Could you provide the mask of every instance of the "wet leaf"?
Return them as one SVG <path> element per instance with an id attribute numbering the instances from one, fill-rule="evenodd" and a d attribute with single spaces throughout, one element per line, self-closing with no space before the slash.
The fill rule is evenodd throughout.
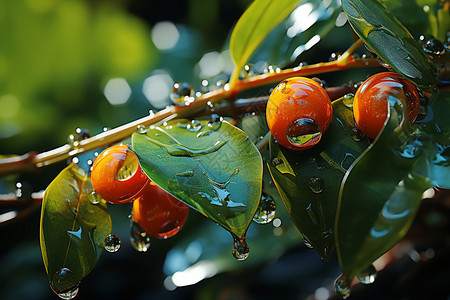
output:
<path id="1" fill-rule="evenodd" d="M 270 161 L 268 165 L 270 172 L 290 216 L 303 236 L 324 259 L 328 260 L 334 248 L 334 226 L 338 195 L 342 179 L 346 171 L 354 160 L 368 146 L 368 140 L 364 138 L 353 139 L 352 134 L 354 126 L 352 110 L 344 105 L 342 99 L 333 102 L 333 119 L 319 144 L 308 150 L 302 151 L 292 151 L 280 146 L 272 139 L 270 145 Z"/>
<path id="2" fill-rule="evenodd" d="M 137 155 L 144 171 L 156 184 L 172 195 L 220 225 L 239 238 L 243 238 L 258 206 L 262 187 L 262 163 L 260 153 L 244 132 L 224 121 L 208 127 L 208 121 L 175 120 L 166 126 L 150 127 L 146 134 L 135 133 L 132 137 L 133 149 Z"/>
<path id="3" fill-rule="evenodd" d="M 42 255 L 51 286 L 58 293 L 68 290 L 76 286 L 91 270 L 95 265 L 101 254 L 105 238 L 111 232 L 111 220 L 105 201 L 95 201 L 92 197 L 92 187 L 90 179 L 78 165 L 72 163 L 59 174 L 51 183 L 45 191 L 42 207 L 40 226 L 40 240 Z"/>
<path id="4" fill-rule="evenodd" d="M 233 30 L 230 41 L 230 49 L 232 58 L 235 64 L 235 68 L 239 72 L 259 45 L 270 32 L 297 7 L 301 0 L 288 0 L 282 1 L 260 0 L 255 0 L 241 17 Z"/>
<path id="5" fill-rule="evenodd" d="M 408 31 L 382 4 L 375 0 L 342 0 L 342 6 L 352 27 L 361 39 L 382 59 L 400 74 L 412 82 L 417 86 L 423 89 L 429 90 L 436 84 L 435 71 L 435 67 L 428 59 L 417 42 Z"/>
<path id="6" fill-rule="evenodd" d="M 449 93 L 439 95 L 431 104 L 427 118 L 417 125 L 412 125 L 407 122 L 403 122 L 403 105 L 399 102 L 391 102 L 388 122 L 382 132 L 375 141 L 355 162 L 346 175 L 341 189 L 335 230 L 336 232 L 338 257 L 344 274 L 351 278 L 366 268 L 375 260 L 396 244 L 407 232 L 415 216 L 421 201 L 423 192 L 432 185 L 449 186 L 450 167 L 448 151 L 450 140 L 448 114 L 450 110 Z"/>

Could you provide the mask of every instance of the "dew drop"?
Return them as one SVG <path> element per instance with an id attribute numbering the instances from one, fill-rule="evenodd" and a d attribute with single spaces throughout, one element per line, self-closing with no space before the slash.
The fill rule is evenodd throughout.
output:
<path id="1" fill-rule="evenodd" d="M 342 100 L 343 103 L 346 107 L 351 108 L 353 107 L 354 98 L 354 94 L 350 93 L 345 95 L 344 96 Z"/>
<path id="2" fill-rule="evenodd" d="M 324 187 L 324 185 L 323 181 L 320 177 L 314 176 L 309 179 L 309 186 L 312 192 L 317 194 L 322 192 Z"/>
<path id="3" fill-rule="evenodd" d="M 364 139 L 365 137 L 364 133 L 356 127 L 353 127 L 351 131 L 351 136 L 354 141 L 358 142 Z"/>
<path id="4" fill-rule="evenodd" d="M 288 125 L 286 134 L 289 142 L 293 145 L 299 147 L 305 148 L 310 147 L 316 144 L 320 141 L 322 134 L 321 130 L 318 124 L 314 120 L 307 118 L 302 118 L 292 122 Z"/>
<path id="5" fill-rule="evenodd" d="M 443 43 L 439 40 L 435 38 L 430 38 L 424 43 L 423 48 L 424 52 L 425 52 L 428 54 L 435 55 L 439 56 L 445 53 L 445 47 Z"/>
<path id="6" fill-rule="evenodd" d="M 67 300 L 74 299 L 77 295 L 79 291 L 79 284 L 77 284 L 77 285 L 70 289 L 59 293 L 55 293 L 57 294 L 59 298 Z"/>
<path id="7" fill-rule="evenodd" d="M 131 245 L 136 251 L 141 252 L 145 252 L 149 249 L 150 245 L 150 238 L 145 231 L 141 228 L 139 224 L 135 222 L 133 222 L 131 227 L 130 238 L 130 243 Z"/>
<path id="8" fill-rule="evenodd" d="M 136 131 L 138 132 L 136 133 L 142 134 L 146 134 L 147 132 L 147 127 L 143 125 L 138 125 Z"/>
<path id="9" fill-rule="evenodd" d="M 236 260 L 242 261 L 247 259 L 249 255 L 249 248 L 246 242 L 245 237 L 241 239 L 237 238 L 238 237 L 233 237 L 234 239 L 233 248 L 232 252 L 233 256 Z"/>
<path id="10" fill-rule="evenodd" d="M 212 114 L 210 120 L 208 121 L 208 125 L 207 125 L 210 130 L 217 130 L 221 127 L 223 119 L 222 117 L 216 114 Z"/>
<path id="11" fill-rule="evenodd" d="M 270 195 L 263 192 L 262 196 L 261 197 L 259 205 L 255 214 L 253 218 L 253 221 L 259 224 L 268 224 L 274 219 L 276 211 L 276 204 L 274 200 Z"/>
<path id="12" fill-rule="evenodd" d="M 342 298 L 343 299 L 345 299 L 349 297 L 351 293 L 351 287 L 350 289 L 351 284 L 350 280 L 348 280 L 346 276 L 342 275 L 336 279 L 334 286 L 336 294 Z"/>
<path id="13" fill-rule="evenodd" d="M 370 284 L 374 282 L 376 278 L 377 274 L 377 271 L 373 264 L 371 264 L 368 268 L 362 271 L 357 277 L 363 284 Z"/>
<path id="14" fill-rule="evenodd" d="M 88 201 L 89 199 L 90 203 L 96 205 L 94 204 L 98 204 L 100 203 L 102 199 L 100 195 L 95 191 L 92 191 L 88 196 Z"/>
<path id="15" fill-rule="evenodd" d="M 104 249 L 109 252 L 113 253 L 118 251 L 120 249 L 121 243 L 120 239 L 117 235 L 113 234 L 109 234 L 105 239 L 105 244 Z"/>
<path id="16" fill-rule="evenodd" d="M 201 121 L 196 120 L 192 120 L 191 123 L 188 124 L 186 128 L 187 130 L 192 132 L 196 132 L 200 130 L 201 130 L 202 126 L 200 122 Z"/>
<path id="17" fill-rule="evenodd" d="M 175 83 L 171 92 L 169 96 L 172 102 L 177 105 L 183 105 L 192 102 L 194 99 L 194 91 L 192 87 L 189 83 L 183 82 L 178 82 L 176 83 Z"/>

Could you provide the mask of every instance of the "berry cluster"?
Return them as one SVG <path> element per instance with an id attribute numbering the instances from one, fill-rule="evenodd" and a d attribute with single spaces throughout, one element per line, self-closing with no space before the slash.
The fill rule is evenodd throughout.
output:
<path id="1" fill-rule="evenodd" d="M 272 134 L 278 143 L 284 147 L 293 150 L 304 150 L 310 148 L 319 142 L 323 134 L 327 130 L 332 118 L 332 105 L 328 94 L 318 81 L 303 77 L 294 77 L 285 80 L 278 84 L 272 92 L 267 103 L 266 114 L 268 126 Z M 354 118 L 358 128 L 371 139 L 375 139 L 382 129 L 388 114 L 388 99 L 393 97 L 401 101 L 406 108 L 409 121 L 414 122 L 419 112 L 420 107 L 418 91 L 413 84 L 396 73 L 392 72 L 383 72 L 374 75 L 362 83 L 355 95 L 353 105 Z"/>
<path id="2" fill-rule="evenodd" d="M 168 238 L 174 236 L 184 225 L 188 217 L 189 207 L 161 189 L 148 178 L 141 168 L 137 156 L 125 145 L 115 145 L 104 150 L 96 159 L 93 166 L 91 174 L 91 179 L 93 187 L 98 194 L 106 201 L 110 203 L 117 204 L 129 203 L 133 201 L 132 217 L 134 222 L 138 223 L 145 231 L 149 235 L 156 238 Z"/>

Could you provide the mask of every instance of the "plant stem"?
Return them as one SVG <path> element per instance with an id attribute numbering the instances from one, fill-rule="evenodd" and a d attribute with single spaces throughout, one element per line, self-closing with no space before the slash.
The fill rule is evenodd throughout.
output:
<path id="1" fill-rule="evenodd" d="M 139 125 L 147 126 L 159 124 L 177 118 L 188 117 L 205 110 L 208 102 L 214 102 L 225 99 L 234 99 L 239 92 L 261 86 L 278 82 L 290 77 L 299 76 L 307 76 L 353 68 L 364 67 L 374 67 L 379 65 L 376 59 L 372 58 L 355 60 L 351 55 L 344 54 L 338 60 L 334 61 L 287 69 L 246 78 L 237 81 L 233 89 L 230 90 L 228 84 L 224 87 L 204 94 L 199 97 L 193 102 L 185 106 L 169 106 L 162 110 L 118 127 L 101 133 L 92 137 L 80 141 L 76 147 L 66 144 L 55 149 L 40 153 L 31 152 L 24 155 L 0 159 L 0 176 L 34 170 L 68 159 L 87 152 L 119 142 L 131 136 Z M 355 46 L 353 44 L 346 53 L 350 53 L 354 50 Z"/>

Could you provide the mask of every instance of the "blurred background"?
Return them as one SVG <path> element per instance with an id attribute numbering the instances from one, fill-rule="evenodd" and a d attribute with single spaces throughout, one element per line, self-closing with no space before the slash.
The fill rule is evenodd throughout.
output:
<path id="1" fill-rule="evenodd" d="M 203 92 L 226 81 L 233 67 L 227 46 L 232 27 L 252 0 L 187 0 L 183 1 L 125 0 L 0 0 L 0 155 L 23 154 L 32 151 L 42 152 L 63 145 L 76 128 L 86 128 L 93 134 L 127 123 L 170 105 L 169 94 L 175 82 L 190 82 L 196 91 Z M 184 229 L 176 236 L 168 240 L 152 240 L 150 248 L 146 253 L 138 253 L 129 245 L 131 206 L 110 206 L 114 232 L 123 242 L 118 253 L 104 252 L 95 268 L 81 284 L 78 299 L 270 299 L 327 299 L 335 297 L 332 286 L 340 271 L 335 257 L 324 263 L 315 252 L 304 245 L 300 235 L 291 222 L 275 189 L 266 174 L 265 191 L 274 197 L 278 207 L 275 222 L 264 225 L 252 224 L 247 235 L 251 254 L 246 262 L 236 262 L 231 256 L 232 238 L 228 233 L 193 211 Z M 449 299 L 450 262 L 449 213 L 448 193 L 439 201 L 430 196 L 430 209 L 438 216 L 424 220 L 419 230 L 428 230 L 435 247 L 431 249 L 429 240 L 418 245 L 409 242 L 399 246 L 396 258 L 386 257 L 383 264 L 392 266 L 380 274 L 379 279 L 372 286 L 356 287 L 350 299 L 425 299 L 428 294 L 434 299 Z M 271 65 L 282 67 L 329 60 L 345 50 L 354 39 L 337 0 L 315 1 L 311 0 L 274 30 L 252 59 L 253 71 L 260 74 Z M 39 206 L 21 219 L 0 226 L 0 299 L 59 299 L 49 288 L 39 246 Z M 40 170 L 38 174 L 20 174 L 0 180 L 0 193 L 16 191 L 18 181 L 23 194 L 44 190 L 67 162 L 62 162 Z M 320 75 L 330 86 L 365 79 L 373 70 Z M 258 93 L 267 95 L 269 89 L 263 89 Z"/>

